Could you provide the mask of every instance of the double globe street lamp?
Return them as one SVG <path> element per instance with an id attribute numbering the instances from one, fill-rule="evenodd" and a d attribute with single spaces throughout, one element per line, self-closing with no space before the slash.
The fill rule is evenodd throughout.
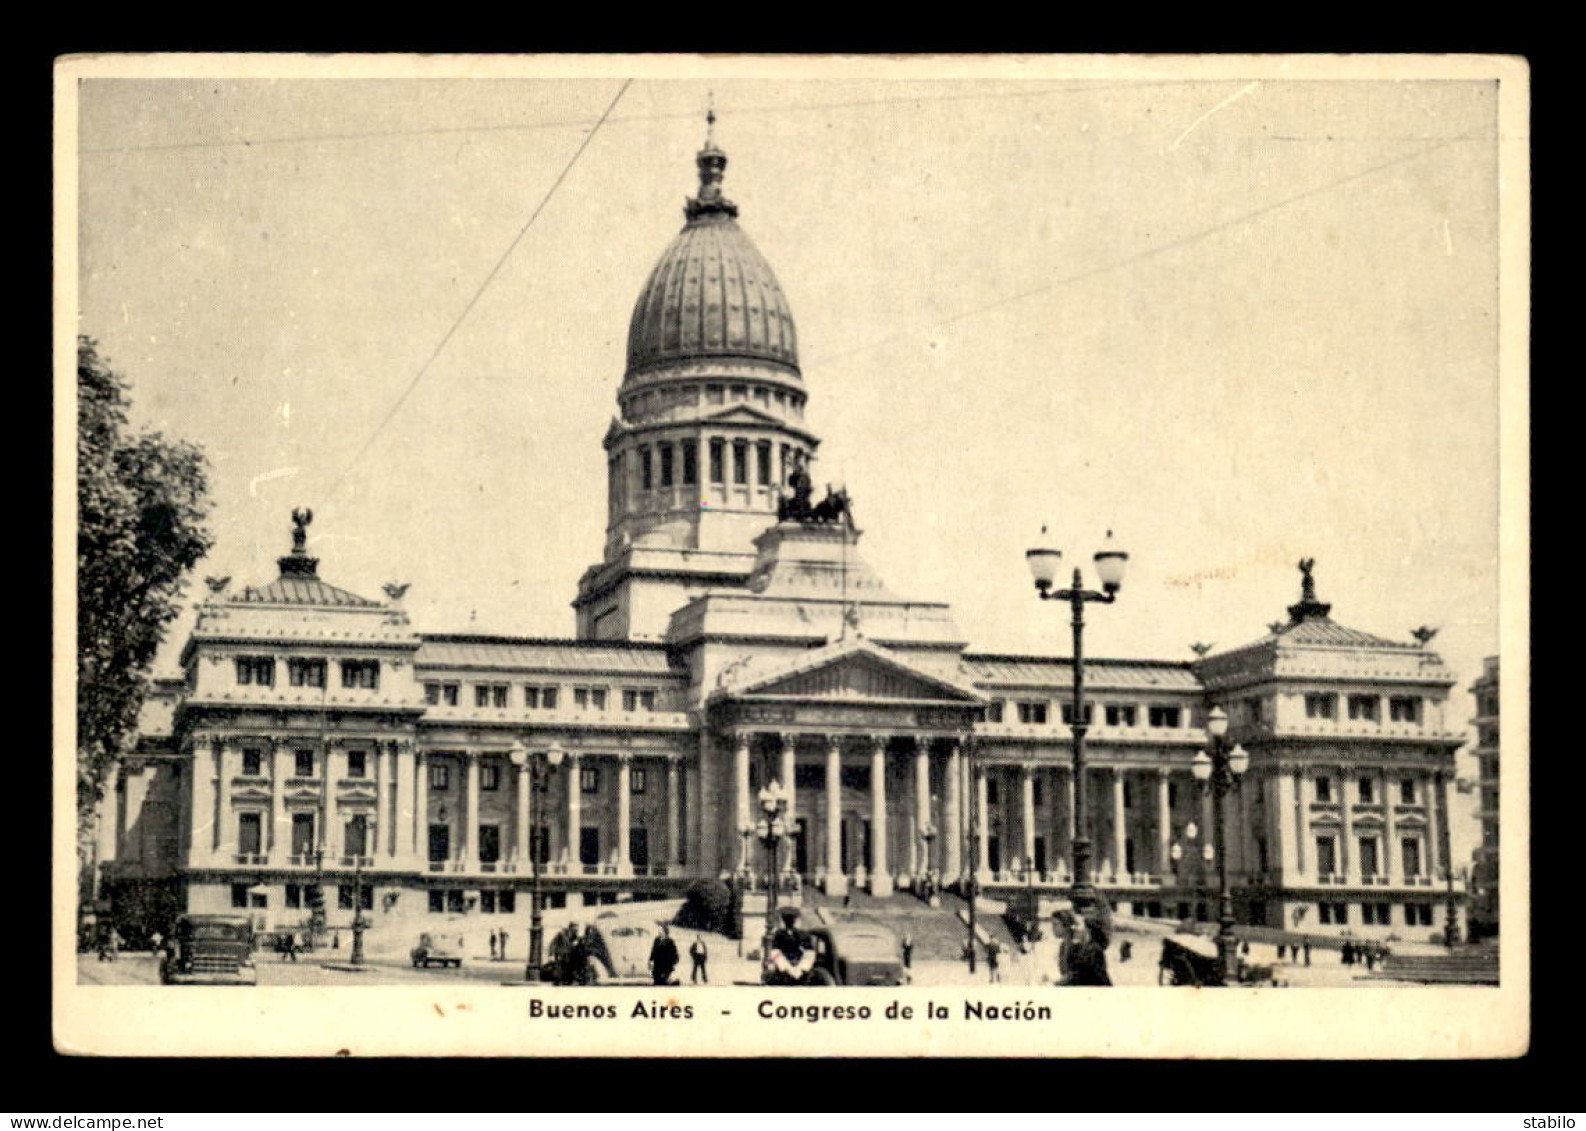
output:
<path id="1" fill-rule="evenodd" d="M 1226 796 L 1249 767 L 1249 756 L 1242 746 L 1235 745 L 1230 750 L 1226 739 L 1229 723 L 1227 713 L 1219 706 L 1214 706 L 1207 715 L 1206 730 L 1212 741 L 1211 756 L 1204 750 L 1198 751 L 1192 762 L 1192 774 L 1203 786 L 1210 782 L 1215 804 L 1214 849 L 1219 871 L 1219 928 L 1217 943 L 1220 970 L 1225 986 L 1237 979 L 1237 940 L 1233 932 L 1234 914 L 1228 873 L 1226 843 Z"/>
<path id="2" fill-rule="evenodd" d="M 768 955 L 772 938 L 776 929 L 776 917 L 779 899 L 778 845 L 787 832 L 783 817 L 788 804 L 788 796 L 780 783 L 773 779 L 768 785 L 760 790 L 758 799 L 763 815 L 753 829 L 767 850 L 769 883 L 762 955 Z"/>
<path id="3" fill-rule="evenodd" d="M 539 794 L 547 788 L 550 774 L 563 762 L 565 755 L 559 746 L 553 745 L 546 750 L 530 751 L 522 743 L 514 743 L 508 752 L 512 765 L 520 771 L 527 769 L 529 778 L 528 831 L 527 841 L 531 868 L 531 919 L 528 956 L 524 979 L 532 984 L 542 981 L 543 930 L 541 880 L 542 846 L 537 840 Z"/>
<path id="4" fill-rule="evenodd" d="M 1063 552 L 1045 545 L 1027 550 L 1026 557 L 1040 599 L 1062 601 L 1070 604 L 1073 647 L 1072 714 L 1074 797 L 1074 832 L 1072 843 L 1074 881 L 1072 895 L 1076 909 L 1087 909 L 1095 898 L 1090 875 L 1091 840 L 1089 830 L 1085 740 L 1090 723 L 1085 711 L 1084 696 L 1083 610 L 1087 603 L 1112 603 L 1121 587 L 1129 555 L 1112 545 L 1112 532 L 1108 530 L 1107 543 L 1093 557 L 1096 572 L 1101 583 L 1101 590 L 1085 590 L 1080 568 L 1074 568 L 1070 589 L 1054 589 Z"/>

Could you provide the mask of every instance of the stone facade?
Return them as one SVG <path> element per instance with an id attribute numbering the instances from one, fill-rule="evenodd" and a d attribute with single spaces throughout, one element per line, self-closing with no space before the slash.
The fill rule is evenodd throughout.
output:
<path id="1" fill-rule="evenodd" d="M 431 926 L 522 927 L 535 864 L 552 907 L 675 895 L 699 877 L 764 877 L 764 851 L 751 837 L 757 791 L 775 779 L 790 794 L 780 871 L 835 894 L 856 886 L 881 894 L 978 877 L 987 890 L 1067 890 L 1076 789 L 1088 790 L 1096 883 L 1117 904 L 1138 914 L 1180 917 L 1214 906 L 1210 797 L 1190 773 L 1210 708 L 1222 705 L 1252 759 L 1231 801 L 1228 861 L 1242 920 L 1313 931 L 1430 938 L 1448 840 L 1446 787 L 1459 741 L 1444 717 L 1453 676 L 1425 643 L 1396 643 L 1334 624 L 1310 588 L 1265 639 L 1196 661 L 1088 660 L 1089 781 L 1073 780 L 1069 720 L 1070 660 L 969 652 L 947 605 L 897 595 L 862 560 L 859 532 L 839 506 L 778 520 L 819 442 L 803 422 L 806 393 L 786 300 L 719 190 L 726 157 L 710 145 L 700 154 L 701 192 L 636 305 L 618 414 L 604 436 L 611 469 L 605 554 L 579 582 L 574 640 L 421 634 L 412 627 L 397 586 L 375 601 L 327 584 L 303 549 L 304 515 L 270 585 L 208 594 L 181 658 L 183 678 L 156 686 L 143 739 L 106 799 L 99 840 L 104 879 L 122 913 L 155 890 L 191 910 L 250 909 L 266 928 L 346 927 L 361 897 L 380 934 Z M 552 748 L 564 756 L 536 791 L 534 764 Z"/>

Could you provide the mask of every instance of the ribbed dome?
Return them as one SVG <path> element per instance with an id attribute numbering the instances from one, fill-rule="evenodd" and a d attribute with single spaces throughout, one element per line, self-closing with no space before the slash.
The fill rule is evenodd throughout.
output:
<path id="1" fill-rule="evenodd" d="M 721 197 L 720 183 L 726 155 L 708 142 L 698 156 L 702 191 L 686 205 L 687 224 L 659 259 L 639 297 L 631 318 L 627 362 L 629 373 L 659 362 L 716 357 L 752 358 L 797 367 L 795 327 L 786 299 L 766 260 L 736 223 L 737 206 Z"/>

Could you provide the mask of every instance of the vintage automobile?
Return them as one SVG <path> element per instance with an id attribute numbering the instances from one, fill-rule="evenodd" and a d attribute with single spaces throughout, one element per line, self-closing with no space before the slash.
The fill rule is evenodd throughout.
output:
<path id="1" fill-rule="evenodd" d="M 253 960 L 254 938 L 253 924 L 247 916 L 211 914 L 187 914 L 177 919 L 161 960 L 159 972 L 162 984 L 257 985 L 257 970 Z"/>
<path id="2" fill-rule="evenodd" d="M 807 929 L 805 933 L 812 938 L 815 956 L 814 966 L 807 973 L 795 978 L 779 973 L 767 962 L 762 968 L 762 983 L 767 985 L 846 986 L 900 986 L 905 982 L 900 945 L 895 934 L 885 926 L 873 923 L 844 923 Z"/>
<path id="3" fill-rule="evenodd" d="M 433 965 L 448 966 L 460 968 L 464 959 L 459 949 L 446 943 L 429 933 L 420 934 L 419 942 L 410 952 L 411 964 L 416 968 L 421 966 L 428 968 Z"/>

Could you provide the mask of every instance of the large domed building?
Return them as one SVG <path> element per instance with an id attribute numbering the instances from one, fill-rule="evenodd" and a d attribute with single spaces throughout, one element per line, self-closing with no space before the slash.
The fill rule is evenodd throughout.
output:
<path id="1" fill-rule="evenodd" d="M 403 953 L 421 929 L 466 937 L 472 954 L 503 927 L 521 941 L 536 882 L 552 911 L 678 895 L 700 877 L 763 888 L 768 864 L 753 834 L 761 791 L 776 782 L 787 797 L 778 869 L 795 899 L 958 891 L 972 875 L 990 892 L 1068 893 L 1078 793 L 1087 800 L 1097 884 L 1120 912 L 1177 918 L 1208 914 L 1210 801 L 1192 773 L 1210 709 L 1222 707 L 1251 764 L 1235 796 L 1227 854 L 1240 920 L 1309 933 L 1430 937 L 1447 853 L 1447 783 L 1461 736 L 1445 713 L 1453 676 L 1425 642 L 1392 641 L 1335 624 L 1310 582 L 1288 619 L 1252 645 L 1195 660 L 1088 660 L 1084 672 L 1091 767 L 1082 783 L 1071 772 L 1073 666 L 1067 658 L 971 653 L 946 604 L 895 594 L 865 563 L 842 496 L 811 492 L 819 440 L 805 424 L 807 390 L 789 300 L 723 192 L 727 155 L 707 137 L 682 229 L 654 266 L 634 305 L 616 413 L 604 435 L 610 475 L 604 552 L 578 583 L 575 639 L 416 632 L 396 585 L 374 600 L 329 585 L 303 547 L 311 513 L 295 514 L 294 546 L 274 582 L 237 591 L 215 581 L 182 654 L 183 678 L 162 684 L 148 704 L 144 737 L 107 798 L 98 832 L 104 891 L 127 933 L 174 909 L 248 912 L 268 931 L 346 931 L 358 906 L 367 909 L 373 953 Z"/>

